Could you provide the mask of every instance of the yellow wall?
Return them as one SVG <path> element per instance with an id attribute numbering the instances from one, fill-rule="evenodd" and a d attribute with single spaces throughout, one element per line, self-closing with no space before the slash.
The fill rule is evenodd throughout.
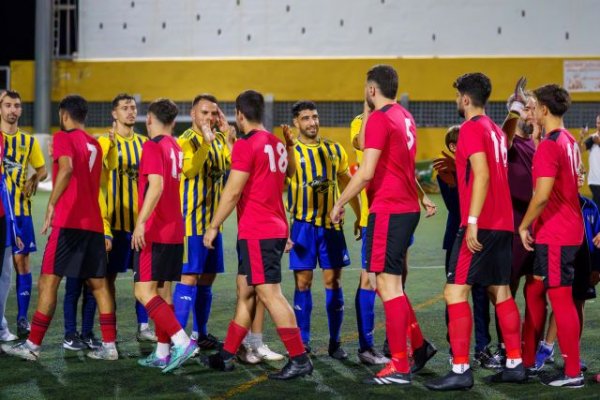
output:
<path id="1" fill-rule="evenodd" d="M 190 100 L 199 92 L 211 92 L 224 101 L 232 101 L 240 91 L 250 88 L 274 95 L 277 101 L 293 101 L 303 97 L 321 101 L 354 101 L 362 99 L 365 73 L 375 63 L 388 63 L 397 68 L 400 76 L 400 93 L 408 93 L 412 101 L 445 101 L 454 99 L 455 93 L 451 86 L 454 79 L 462 73 L 480 71 L 490 75 L 494 88 L 491 100 L 504 100 L 512 90 L 517 79 L 522 75 L 528 76 L 529 88 L 552 82 L 563 83 L 563 57 L 531 58 L 501 57 L 482 58 L 404 58 L 245 60 L 119 61 L 55 61 L 53 70 L 54 82 L 52 97 L 56 101 L 68 93 L 80 93 L 91 101 L 110 101 L 119 91 L 140 94 L 145 101 L 160 97 L 168 97 L 180 101 Z M 34 101 L 34 65 L 32 61 L 12 61 L 11 66 L 11 86 L 21 92 L 25 101 Z M 574 101 L 600 101 L 600 93 L 573 93 Z"/>

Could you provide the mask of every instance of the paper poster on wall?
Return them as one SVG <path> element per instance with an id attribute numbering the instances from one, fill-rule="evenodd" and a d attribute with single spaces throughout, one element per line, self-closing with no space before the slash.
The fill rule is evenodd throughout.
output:
<path id="1" fill-rule="evenodd" d="M 564 87 L 571 92 L 600 92 L 600 60 L 565 60 L 563 65 L 564 67 Z"/>

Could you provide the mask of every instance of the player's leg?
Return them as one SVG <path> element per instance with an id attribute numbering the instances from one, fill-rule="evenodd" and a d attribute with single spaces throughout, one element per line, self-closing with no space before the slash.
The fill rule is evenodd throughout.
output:
<path id="1" fill-rule="evenodd" d="M 81 327 L 81 339 L 90 350 L 98 349 L 102 346 L 102 342 L 96 338 L 94 332 L 93 332 L 95 316 L 97 308 L 97 304 L 92 290 L 89 285 L 85 284 L 83 286 L 83 297 L 81 313 L 82 324 Z"/>
<path id="2" fill-rule="evenodd" d="M 525 314 L 522 332 L 523 350 L 522 354 L 524 366 L 529 369 L 535 369 L 536 363 L 536 351 L 539 342 L 543 337 L 546 320 L 547 311 L 546 298 L 546 290 L 543 281 L 543 277 L 539 275 L 528 275 L 524 287 L 524 294 L 526 301 Z"/>
<path id="3" fill-rule="evenodd" d="M 491 337 L 489 330 L 490 318 L 490 301 L 487 288 L 476 283 L 472 288 L 471 293 L 473 305 L 474 326 L 475 338 L 475 350 L 474 359 L 481 367 L 489 369 L 499 369 L 503 367 L 498 360 L 493 355 L 490 349 Z M 500 332 L 499 325 L 497 323 L 497 331 Z M 499 343 L 501 341 L 499 334 Z"/>
<path id="4" fill-rule="evenodd" d="M 538 371 L 544 367 L 546 363 L 554 363 L 554 346 L 557 336 L 557 331 L 556 320 L 552 312 L 548 320 L 548 325 L 545 336 L 539 343 L 535 357 L 535 370 Z"/>
<path id="5" fill-rule="evenodd" d="M 184 255 L 181 282 L 176 283 L 173 296 L 173 302 L 176 316 L 181 326 L 185 329 L 196 297 L 196 291 L 198 276 L 201 271 L 200 267 L 201 263 L 206 256 L 206 251 L 201 240 L 201 236 L 188 236 L 184 238 Z"/>
<path id="6" fill-rule="evenodd" d="M 115 308 L 112 295 L 110 291 L 108 282 L 106 278 L 89 278 L 87 282 L 95 298 L 99 314 L 99 320 L 102 339 L 102 347 L 88 353 L 89 358 L 108 360 L 118 360 L 118 353 L 116 347 L 116 319 Z"/>
<path id="7" fill-rule="evenodd" d="M 194 320 L 194 331 L 197 332 L 197 338 L 198 344 L 201 349 L 214 349 L 220 347 L 221 343 L 217 337 L 208 332 L 208 322 L 212 306 L 213 296 L 212 287 L 217 275 L 217 273 L 209 272 L 207 273 L 202 273 L 199 277 L 196 290 L 196 296 L 194 300 L 194 310 L 193 314 Z M 205 264 L 205 267 L 211 263 L 211 256 Z"/>
<path id="8" fill-rule="evenodd" d="M 521 321 L 519 311 L 515 301 L 511 294 L 510 285 L 492 285 L 487 288 L 495 306 L 495 310 L 502 335 L 506 351 L 506 368 L 502 373 L 505 379 L 509 370 L 523 369 L 522 364 L 521 337 Z"/>
<path id="9" fill-rule="evenodd" d="M 311 351 L 310 345 L 311 317 L 313 306 L 312 292 L 311 291 L 313 276 L 313 270 L 295 270 L 294 273 L 295 282 L 294 301 L 294 311 L 301 333 L 302 340 L 307 351 Z"/>
<path id="10" fill-rule="evenodd" d="M 77 313 L 78 305 L 84 283 L 84 280 L 77 278 L 72 278 L 66 277 L 65 292 L 63 302 L 64 326 L 64 333 L 63 348 L 74 351 L 78 351 L 83 350 L 87 347 L 81 338 L 77 330 Z"/>
<path id="11" fill-rule="evenodd" d="M 5 317 L 6 307 L 6 303 L 9 295 L 12 276 L 13 264 L 12 246 L 8 245 L 5 249 L 4 257 L 0 266 L 0 342 L 10 342 L 18 339 L 18 337 L 10 332 L 7 321 Z"/>
<path id="12" fill-rule="evenodd" d="M 279 361 L 284 359 L 284 356 L 270 349 L 268 345 L 263 340 L 263 331 L 265 311 L 265 305 L 257 298 L 254 318 L 252 322 L 251 329 L 246 338 L 249 347 L 258 358 L 259 360 L 274 361 Z"/>
<path id="13" fill-rule="evenodd" d="M 28 334 L 30 329 L 30 325 L 28 319 L 28 311 L 31 297 L 32 285 L 32 275 L 30 269 L 29 254 L 14 254 L 14 262 L 16 273 L 16 281 L 17 303 L 18 308 L 17 317 L 17 332 L 19 336 L 24 336 Z"/>

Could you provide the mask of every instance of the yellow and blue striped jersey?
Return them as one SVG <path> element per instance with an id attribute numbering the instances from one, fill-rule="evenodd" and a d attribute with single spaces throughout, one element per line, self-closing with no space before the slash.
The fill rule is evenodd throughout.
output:
<path id="1" fill-rule="evenodd" d="M 14 210 L 15 216 L 31 216 L 31 203 L 30 198 L 23 193 L 28 177 L 29 165 L 36 169 L 45 165 L 45 160 L 38 141 L 31 135 L 18 129 L 16 133 L 12 134 L 3 133 L 3 138 L 5 146 L 5 153 L 3 163 L 8 191 L 14 202 Z"/>
<path id="2" fill-rule="evenodd" d="M 360 226 L 365 227 L 367 226 L 369 211 L 368 203 L 368 199 L 366 194 L 366 190 L 363 189 L 360 194 L 361 212 Z M 351 139 L 351 143 L 353 143 L 356 137 L 359 135 L 363 120 L 363 115 L 361 114 L 356 116 L 351 123 L 350 135 Z M 359 166 L 362 161 L 363 152 L 359 150 L 355 150 L 357 161 Z"/>
<path id="3" fill-rule="evenodd" d="M 201 134 L 189 128 L 178 138 L 178 142 L 183 152 L 183 177 L 181 184 L 182 213 L 184 220 L 186 236 L 203 235 L 209 224 L 218 206 L 224 184 L 225 175 L 231 164 L 231 155 L 225 134 L 217 131 L 215 140 L 208 144 Z M 201 147 L 196 150 L 197 143 Z"/>
<path id="4" fill-rule="evenodd" d="M 128 138 L 115 134 L 116 146 L 110 149 L 110 140 L 107 134 L 98 139 L 104 155 L 103 174 L 103 179 L 106 189 L 104 194 L 106 199 L 106 213 L 111 229 L 120 231 L 133 232 L 138 214 L 138 168 L 142 153 L 142 147 L 147 138 L 135 133 Z"/>
<path id="5" fill-rule="evenodd" d="M 299 142 L 294 146 L 294 151 L 297 169 L 294 176 L 289 179 L 288 198 L 287 207 L 293 219 L 308 222 L 318 226 L 340 229 L 339 225 L 331 222 L 329 214 L 339 196 L 338 175 L 345 174 L 349 171 L 347 154 L 340 144 L 326 139 L 320 139 L 319 143 L 312 145 Z"/>

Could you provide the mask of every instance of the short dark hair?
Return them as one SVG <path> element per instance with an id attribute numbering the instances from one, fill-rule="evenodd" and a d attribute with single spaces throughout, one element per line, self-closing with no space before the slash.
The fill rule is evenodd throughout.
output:
<path id="1" fill-rule="evenodd" d="M 88 112 L 88 103 L 85 98 L 76 94 L 68 95 L 61 100 L 59 104 L 59 110 L 62 110 L 68 114 L 72 120 L 79 123 L 84 124 L 86 120 Z"/>
<path id="2" fill-rule="evenodd" d="M 445 135 L 445 143 L 448 149 L 450 144 L 457 144 L 460 127 L 459 125 L 455 125 L 448 128 L 448 129 Z"/>
<path id="3" fill-rule="evenodd" d="M 316 104 L 312 101 L 304 100 L 300 100 L 293 105 L 291 111 L 292 109 L 292 114 L 294 118 L 298 117 L 301 111 L 308 110 L 312 111 L 317 109 Z"/>
<path id="4" fill-rule="evenodd" d="M 235 102 L 236 110 L 242 113 L 249 122 L 259 123 L 263 121 L 265 109 L 264 98 L 262 94 L 253 90 L 246 90 L 237 97 Z"/>
<path id="5" fill-rule="evenodd" d="M 21 100 L 21 96 L 20 95 L 17 91 L 11 90 L 5 90 L 1 92 L 4 92 L 6 97 L 9 97 L 13 99 L 17 99 Z"/>
<path id="6" fill-rule="evenodd" d="M 488 100 L 492 90 L 491 80 L 484 74 L 479 72 L 474 73 L 467 73 L 457 78 L 453 85 L 454 88 L 458 90 L 461 94 L 465 94 L 469 96 L 474 106 L 479 107 L 484 107 Z"/>
<path id="7" fill-rule="evenodd" d="M 570 107 L 571 103 L 571 99 L 567 90 L 556 84 L 548 84 L 534 90 L 534 94 L 539 104 L 547 106 L 552 115 L 562 117 Z"/>
<path id="8" fill-rule="evenodd" d="M 171 124 L 175 119 L 179 111 L 177 106 L 172 100 L 165 98 L 159 98 L 152 102 L 148 107 L 148 113 L 152 113 L 162 124 L 167 125 Z"/>
<path id="9" fill-rule="evenodd" d="M 217 98 L 216 97 L 212 95 L 207 93 L 202 93 L 204 94 L 200 94 L 195 97 L 192 103 L 192 107 L 196 106 L 200 101 L 205 100 L 213 103 L 218 104 Z"/>
<path id="10" fill-rule="evenodd" d="M 124 100 L 129 101 L 134 101 L 135 103 L 135 99 L 133 96 L 126 93 L 119 93 L 112 101 L 112 106 L 113 110 L 117 108 L 119 104 L 119 102 Z"/>
<path id="11" fill-rule="evenodd" d="M 373 67 L 367 72 L 367 81 L 376 83 L 380 89 L 384 97 L 391 99 L 396 99 L 398 88 L 398 75 L 395 69 L 389 65 L 380 64 Z"/>

